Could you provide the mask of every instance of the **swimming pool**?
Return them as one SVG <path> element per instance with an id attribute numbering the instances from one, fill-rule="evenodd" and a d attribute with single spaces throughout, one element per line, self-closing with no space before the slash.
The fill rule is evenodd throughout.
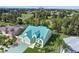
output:
<path id="1" fill-rule="evenodd" d="M 9 48 L 9 50 L 5 53 L 20 53 L 24 52 L 25 49 L 27 49 L 27 45 L 23 43 L 20 42 L 18 45 L 19 46 Z"/>

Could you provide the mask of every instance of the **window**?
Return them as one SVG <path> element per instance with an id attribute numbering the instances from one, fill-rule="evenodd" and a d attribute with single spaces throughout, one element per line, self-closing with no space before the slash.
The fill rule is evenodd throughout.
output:
<path id="1" fill-rule="evenodd" d="M 42 40 L 39 40 L 39 43 L 42 43 Z"/>
<path id="2" fill-rule="evenodd" d="M 39 48 L 43 47 L 43 41 L 41 39 L 37 39 L 39 40 L 35 43 L 35 47 L 39 47 Z"/>

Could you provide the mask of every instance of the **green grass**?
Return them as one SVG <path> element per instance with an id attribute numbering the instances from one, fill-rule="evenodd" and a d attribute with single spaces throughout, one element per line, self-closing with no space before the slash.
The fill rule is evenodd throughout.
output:
<path id="1" fill-rule="evenodd" d="M 32 17 L 34 15 L 32 14 L 22 14 L 22 18 L 27 19 Z"/>
<path id="2" fill-rule="evenodd" d="M 23 52 L 26 53 L 39 53 L 40 52 L 40 48 L 28 48 Z"/>
<path id="3" fill-rule="evenodd" d="M 9 26 L 7 25 L 13 26 L 17 24 L 15 23 L 10 23 L 0 22 L 0 26 L 2 27 L 3 26 Z"/>

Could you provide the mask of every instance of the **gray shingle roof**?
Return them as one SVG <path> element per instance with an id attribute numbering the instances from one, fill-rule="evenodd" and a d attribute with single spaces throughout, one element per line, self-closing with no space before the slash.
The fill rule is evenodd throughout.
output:
<path id="1" fill-rule="evenodd" d="M 79 52 L 79 37 L 75 37 L 71 36 L 72 37 L 64 38 L 64 42 L 68 45 L 74 50 L 78 52 Z"/>

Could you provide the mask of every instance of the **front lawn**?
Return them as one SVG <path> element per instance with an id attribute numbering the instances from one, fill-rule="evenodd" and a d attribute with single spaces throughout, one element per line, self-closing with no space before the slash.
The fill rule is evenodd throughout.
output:
<path id="1" fill-rule="evenodd" d="M 51 52 L 55 53 L 59 53 L 60 51 L 63 47 L 64 45 L 65 47 L 63 39 L 64 38 L 69 36 L 62 34 L 53 34 L 46 44 L 43 48 L 28 48 L 23 52 L 26 53 L 51 53 Z"/>

